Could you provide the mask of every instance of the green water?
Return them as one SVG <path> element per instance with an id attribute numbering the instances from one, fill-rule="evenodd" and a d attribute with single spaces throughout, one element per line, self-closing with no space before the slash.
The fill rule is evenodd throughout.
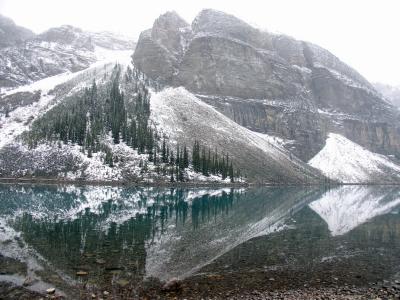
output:
<path id="1" fill-rule="evenodd" d="M 172 189 L 87 186 L 83 187 L 67 186 L 0 185 L 0 253 L 4 257 L 12 259 L 14 268 L 9 266 L 1 272 L 0 280 L 10 280 L 20 285 L 27 276 L 38 280 L 31 289 L 40 289 L 46 286 L 54 286 L 68 294 L 77 286 L 84 284 L 98 287 L 123 286 L 138 286 L 146 278 L 154 277 L 160 280 L 167 280 L 173 277 L 189 278 L 197 274 L 218 273 L 275 272 L 302 273 L 306 280 L 319 280 L 323 277 L 360 284 L 392 277 L 399 273 L 400 259 L 400 189 L 393 187 L 379 187 L 347 186 L 330 189 L 307 187 L 290 187 L 239 189 Z M 78 276 L 76 272 L 85 272 L 85 276 Z"/>

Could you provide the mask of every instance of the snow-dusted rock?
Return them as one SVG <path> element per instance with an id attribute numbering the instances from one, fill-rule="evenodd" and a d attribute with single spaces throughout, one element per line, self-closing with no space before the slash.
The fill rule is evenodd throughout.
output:
<path id="1" fill-rule="evenodd" d="M 338 134 L 330 133 L 326 141 L 324 148 L 315 156 L 309 161 L 309 165 L 321 171 L 326 176 L 333 180 L 345 183 L 379 183 L 400 182 L 400 166 L 393 162 L 385 156 L 372 152 L 342 136 Z"/>
<path id="2" fill-rule="evenodd" d="M 169 137 L 172 143 L 177 142 L 191 146 L 196 139 L 211 149 L 217 148 L 220 153 L 228 153 L 234 162 L 246 175 L 254 181 L 263 182 L 274 182 L 301 183 L 322 181 L 322 176 L 275 142 L 272 136 L 258 134 L 241 126 L 219 112 L 209 105 L 205 103 L 184 88 L 168 88 L 158 93 L 153 94 L 151 98 L 151 118 L 158 129 Z"/>
<path id="3" fill-rule="evenodd" d="M 96 50 L 99 48 L 103 48 L 111 50 L 128 50 L 133 52 L 135 45 L 132 39 L 107 32 L 97 33 L 87 32 L 75 27 L 65 25 L 57 28 L 52 28 L 41 34 L 27 39 L 20 43 L 9 46 L 0 50 L 0 87 L 14 87 L 30 83 L 47 77 L 56 75 L 67 72 L 76 72 L 87 68 L 93 63 L 99 60 Z"/>
<path id="4" fill-rule="evenodd" d="M 388 154 L 400 154 L 399 114 L 374 88 L 364 77 L 327 50 L 308 42 L 259 30 L 231 15 L 218 11 L 208 9 L 200 12 L 190 26 L 178 21 L 179 17 L 175 14 L 168 13 L 159 17 L 151 29 L 144 31 L 140 37 L 133 58 L 139 69 L 151 78 L 172 86 L 183 86 L 191 92 L 209 97 L 211 104 L 226 115 L 247 128 L 261 132 L 274 134 L 286 139 L 294 141 L 289 149 L 306 162 L 323 147 L 327 132 L 346 132 L 347 137 L 374 152 Z M 279 102 L 285 104 L 278 106 L 264 103 Z M 161 38 L 156 38 L 153 32 L 162 33 Z M 319 114 L 317 109 L 333 114 Z"/>

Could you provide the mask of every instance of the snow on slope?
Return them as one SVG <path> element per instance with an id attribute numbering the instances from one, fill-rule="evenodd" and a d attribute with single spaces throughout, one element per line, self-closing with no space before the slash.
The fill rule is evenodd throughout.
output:
<path id="1" fill-rule="evenodd" d="M 383 188 L 378 191 L 375 187 L 355 186 L 343 186 L 325 193 L 322 198 L 309 204 L 309 207 L 317 213 L 328 225 L 330 231 L 333 236 L 342 235 L 350 231 L 360 225 L 377 216 L 388 213 L 395 207 L 400 205 L 400 196 L 397 191 L 396 196 L 385 200 L 385 196 L 390 194 L 387 188 Z"/>
<path id="2" fill-rule="evenodd" d="M 31 84 L 22 86 L 4 91 L 4 95 L 8 95 L 13 94 L 19 92 L 33 92 L 38 90 L 42 90 L 42 94 L 46 94 L 52 89 L 58 85 L 63 83 L 81 74 L 86 72 L 91 69 L 110 63 L 117 62 L 124 65 L 130 63 L 132 51 L 130 50 L 111 50 L 99 47 L 96 46 L 95 53 L 97 60 L 95 63 L 91 64 L 89 68 L 76 72 L 72 72 L 68 71 L 54 76 L 48 77 L 44 79 L 36 81 Z"/>
<path id="3" fill-rule="evenodd" d="M 131 51 L 113 51 L 100 48 L 96 48 L 96 54 L 99 60 L 90 66 L 89 68 L 75 73 L 67 72 L 37 81 L 29 85 L 23 86 L 4 92 L 5 96 L 21 92 L 34 92 L 40 90 L 41 92 L 41 97 L 39 101 L 27 106 L 19 107 L 9 113 L 9 118 L 4 116 L 0 118 L 0 149 L 9 143 L 15 140 L 15 138 L 28 129 L 32 121 L 50 109 L 54 104 L 55 96 L 48 93 L 57 86 L 88 72 L 94 72 L 101 67 L 114 62 L 118 62 L 122 64 L 127 64 L 130 60 Z"/>
<path id="4" fill-rule="evenodd" d="M 394 163 L 384 156 L 370 151 L 353 142 L 339 134 L 330 133 L 322 150 L 308 162 L 310 166 L 320 170 L 325 176 L 343 183 L 362 183 L 385 182 L 392 182 L 400 179 L 400 166 Z"/>
<path id="5" fill-rule="evenodd" d="M 182 87 L 177 88 L 168 88 L 151 96 L 151 118 L 158 130 L 167 135 L 172 143 L 177 142 L 191 146 L 195 139 L 213 149 L 217 148 L 228 153 L 238 165 L 254 172 L 253 176 L 262 181 L 272 181 L 280 176 L 286 178 L 290 181 L 302 182 L 318 178 L 319 174 L 288 152 L 271 137 L 267 135 L 261 135 L 241 126 L 217 111 L 211 106 L 202 101 Z"/>

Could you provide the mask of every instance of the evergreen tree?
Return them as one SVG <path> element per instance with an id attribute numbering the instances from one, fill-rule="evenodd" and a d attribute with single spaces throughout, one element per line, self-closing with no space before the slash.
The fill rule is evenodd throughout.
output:
<path id="1" fill-rule="evenodd" d="M 184 168 L 188 168 L 189 166 L 189 156 L 188 151 L 186 146 L 185 144 L 183 151 L 183 166 Z"/>
<path id="2" fill-rule="evenodd" d="M 166 141 L 164 136 L 162 143 L 162 147 L 161 152 L 162 152 L 161 156 L 162 154 L 162 162 L 166 163 L 167 161 L 167 154 Z"/>
<path id="3" fill-rule="evenodd" d="M 234 180 L 234 171 L 232 163 L 231 162 L 229 169 L 229 174 L 230 180 L 233 184 Z"/>

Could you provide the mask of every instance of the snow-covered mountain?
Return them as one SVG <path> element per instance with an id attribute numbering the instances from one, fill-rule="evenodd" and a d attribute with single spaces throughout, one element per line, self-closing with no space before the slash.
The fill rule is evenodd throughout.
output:
<path id="1" fill-rule="evenodd" d="M 56 73 L 66 72 L 35 81 L 50 74 L 28 72 L 33 83 L 5 90 L 0 101 L 0 173 L 2 177 L 43 177 L 67 180 L 114 181 L 171 181 L 170 168 L 166 162 L 158 163 L 162 139 L 166 139 L 166 143 L 171 150 L 171 157 L 178 146 L 191 148 L 196 140 L 202 144 L 205 157 L 208 153 L 208 162 L 219 154 L 222 160 L 219 164 L 228 163 L 228 155 L 236 170 L 240 170 L 245 179 L 254 182 L 273 183 L 285 181 L 292 183 L 320 182 L 323 176 L 293 155 L 283 147 L 284 141 L 265 134 L 255 133 L 234 122 L 183 88 L 179 89 L 162 88 L 161 82 L 151 80 L 129 63 L 133 49 L 124 50 L 131 44 L 109 35 L 88 33 L 69 25 L 51 29 L 31 40 L 25 42 L 25 47 L 40 47 L 40 52 L 34 52 L 34 57 L 42 61 L 47 54 L 53 55 L 56 63 L 65 63 L 58 54 L 65 55 L 65 50 L 76 58 L 81 54 L 86 57 L 78 60 L 83 63 L 79 68 L 71 70 L 72 64 L 62 69 L 57 69 Z M 110 120 L 105 110 L 119 118 L 115 111 L 109 108 L 109 97 L 116 97 L 115 93 L 110 95 L 110 89 L 117 76 L 119 80 L 118 87 L 124 102 L 122 108 L 125 112 L 123 129 L 119 134 L 123 142 L 116 141 L 111 135 L 115 120 Z M 149 149 L 140 151 L 133 145 L 127 145 L 132 141 L 126 137 L 133 132 L 138 140 L 150 129 L 156 133 L 155 157 L 149 154 Z M 174 172 L 174 176 L 184 176 L 186 180 L 228 182 L 222 173 L 218 176 L 207 174 L 208 170 L 195 171 L 194 166 L 185 170 L 183 175 Z M 81 115 L 76 111 L 84 109 L 78 102 L 89 93 L 97 93 L 97 112 L 87 105 L 87 112 Z M 151 114 L 145 129 L 137 128 L 146 116 L 146 103 L 148 97 Z M 71 132 L 78 122 L 86 122 L 82 127 L 84 138 L 77 142 L 75 138 L 79 139 L 80 131 Z M 19 69 L 11 63 L 9 76 L 18 75 Z M 94 115 L 100 116 L 101 127 L 93 127 Z M 92 143 L 91 130 L 101 130 Z M 2 50 L 12 52 L 21 46 L 16 45 Z M 69 137 L 61 141 L 61 136 L 66 129 Z M 140 114 L 136 120 L 128 114 Z M 61 119 L 66 120 L 61 124 L 56 124 Z M 110 162 L 109 155 L 117 161 Z M 49 135 L 48 131 L 58 131 Z"/>
<path id="2" fill-rule="evenodd" d="M 195 181 L 229 182 L 228 177 L 259 183 L 314 183 L 327 181 L 324 175 L 336 181 L 350 183 L 398 183 L 400 170 L 395 157 L 400 154 L 399 112 L 379 94 L 367 80 L 328 51 L 316 45 L 256 29 L 233 16 L 215 10 L 203 10 L 190 25 L 172 11 L 160 16 L 149 29 L 142 33 L 136 46 L 131 39 L 108 33 L 92 33 L 70 26 L 53 28 L 41 34 L 10 42 L 0 50 L 0 141 L 0 177 L 41 177 L 71 180 L 118 180 L 144 182 L 173 181 L 177 178 Z M 198 151 L 202 161 L 187 163 L 196 143 L 201 144 Z M 184 155 L 186 163 L 175 166 Z"/>
<path id="3" fill-rule="evenodd" d="M 99 56 L 97 52 L 104 49 L 111 50 L 126 50 L 133 51 L 135 46 L 134 41 L 130 38 L 107 32 L 97 33 L 89 32 L 67 25 L 50 29 L 38 35 L 33 36 L 29 35 L 25 38 L 0 49 L 0 87 L 13 87 L 28 84 L 32 82 L 69 71 L 74 72 L 88 68 L 91 64 L 99 60 Z"/>
<path id="4" fill-rule="evenodd" d="M 109 58 L 94 64 L 88 69 L 74 73 L 69 72 L 44 79 L 27 86 L 20 87 L 5 93 L 5 100 L 39 94 L 38 99 L 25 103 L 20 103 L 1 119 L 0 142 L 0 172 L 3 177 L 23 177 L 38 173 L 42 176 L 70 180 L 82 179 L 93 181 L 116 180 L 154 180 L 155 167 L 146 154 L 141 154 L 124 143 L 115 144 L 108 135 L 102 139 L 119 159 L 112 167 L 104 163 L 104 153 L 100 152 L 89 158 L 79 145 L 67 144 L 61 145 L 52 141 L 42 141 L 32 149 L 20 136 L 26 131 L 31 131 L 32 125 L 45 118 L 54 110 L 66 104 L 73 96 L 78 94 L 95 80 L 98 86 L 108 84 L 107 74 L 113 74 L 114 59 L 127 68 L 129 64 L 129 52 L 119 51 L 119 58 L 113 50 Z M 317 182 L 323 179 L 321 174 L 297 158 L 284 148 L 282 141 L 270 136 L 253 132 L 239 125 L 196 97 L 183 88 L 170 88 L 159 92 L 153 92 L 150 99 L 151 123 L 160 135 L 168 137 L 168 143 L 173 150 L 177 145 L 192 145 L 197 139 L 210 149 L 217 149 L 222 153 L 228 153 L 231 159 L 249 180 L 260 182 L 280 182 L 284 180 L 293 183 Z M 187 175 L 190 180 L 211 181 L 222 181 L 217 177 L 204 177 L 189 170 Z M 146 162 L 150 178 L 143 172 L 143 162 Z M 129 87 L 120 86 L 122 90 L 129 94 Z M 162 180 L 169 180 L 169 175 Z"/>
<path id="5" fill-rule="evenodd" d="M 21 43 L 25 40 L 34 37 L 35 34 L 30 30 L 16 25 L 14 21 L 0 14 L 0 49 L 6 47 Z"/>
<path id="6" fill-rule="evenodd" d="M 245 170 L 247 176 L 260 183 L 265 182 L 280 182 L 284 180 L 289 183 L 313 182 L 321 180 L 321 176 L 284 148 L 280 140 L 266 134 L 259 134 L 243 127 L 216 110 L 185 89 L 181 88 L 168 88 L 159 93 L 154 94 L 151 98 L 151 118 L 159 129 L 169 137 L 171 141 L 189 145 L 193 144 L 194 140 L 199 140 L 212 149 L 219 149 L 230 154 L 235 163 L 240 169 Z"/>
<path id="7" fill-rule="evenodd" d="M 286 145 L 297 156 L 307 162 L 323 148 L 328 132 L 337 132 L 373 152 L 400 155 L 399 113 L 385 100 L 363 76 L 328 51 L 314 44 L 294 39 L 285 35 L 273 34 L 253 27 L 234 16 L 218 11 L 208 9 L 200 12 L 190 25 L 172 11 L 158 17 L 150 29 L 143 31 L 139 39 L 133 58 L 138 68 L 151 78 L 170 86 L 183 86 L 189 91 L 200 96 L 205 101 L 236 122 L 252 130 L 278 136 L 291 142 Z"/>
<path id="8" fill-rule="evenodd" d="M 400 176 L 400 166 L 392 161 L 386 156 L 372 152 L 339 134 L 330 133 L 326 141 L 324 148 L 315 156 L 309 161 L 309 165 L 321 171 L 324 175 L 333 180 L 344 183 L 380 183 L 399 182 Z"/>

